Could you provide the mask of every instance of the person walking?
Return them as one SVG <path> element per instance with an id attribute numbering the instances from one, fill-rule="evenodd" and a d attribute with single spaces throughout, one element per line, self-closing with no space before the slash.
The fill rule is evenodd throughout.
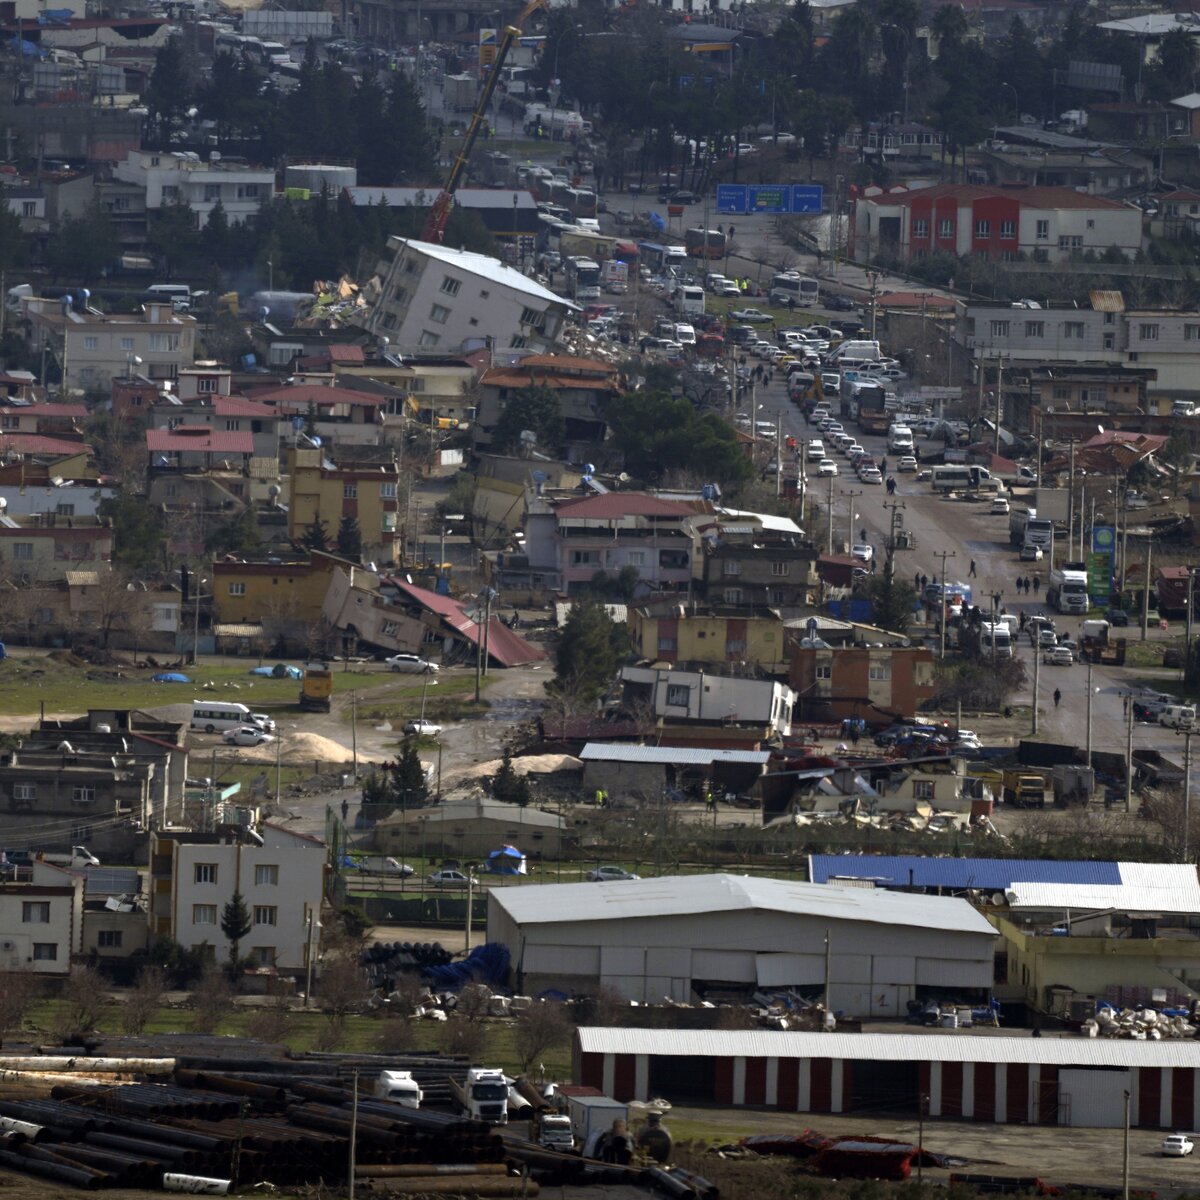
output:
<path id="1" fill-rule="evenodd" d="M 969 577 L 977 577 L 976 561 L 972 559 L 970 562 L 968 574 Z"/>
<path id="2" fill-rule="evenodd" d="M 1023 633 L 1025 629 L 1027 620 L 1026 614 L 1023 610 L 1019 616 L 1019 632 Z"/>
<path id="3" fill-rule="evenodd" d="M 1016 581 L 1016 587 L 1019 594 L 1023 591 L 1024 580 L 1023 577 L 1019 576 Z"/>
<path id="4" fill-rule="evenodd" d="M 1059 706 L 1061 700 L 1062 694 L 1060 689 L 1056 688 L 1053 695 L 1054 704 L 1056 708 Z"/>
<path id="5" fill-rule="evenodd" d="M 928 586 L 928 578 L 926 574 L 921 574 L 920 579 L 920 585 L 923 592 Z"/>
<path id="6" fill-rule="evenodd" d="M 1032 578 L 1032 590 L 1035 597 L 1038 593 L 1040 588 L 1040 577 L 1038 574 L 1034 574 Z"/>
<path id="7" fill-rule="evenodd" d="M 922 587 L 922 576 L 918 571 L 914 577 L 914 588 L 918 591 L 920 591 Z"/>

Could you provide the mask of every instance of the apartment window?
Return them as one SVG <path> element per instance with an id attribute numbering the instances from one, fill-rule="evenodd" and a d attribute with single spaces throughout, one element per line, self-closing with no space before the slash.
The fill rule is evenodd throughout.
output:
<path id="1" fill-rule="evenodd" d="M 220 184 L 204 184 L 204 202 L 209 203 L 214 203 L 220 200 L 221 196 L 221 191 Z"/>
<path id="2" fill-rule="evenodd" d="M 1005 338 L 1009 336 L 1010 328 L 1010 322 L 1006 320 L 994 320 L 990 322 L 991 337 L 996 338 Z"/>
<path id="3" fill-rule="evenodd" d="M 166 352 L 180 350 L 180 338 L 178 334 L 152 333 L 149 336 L 149 351 L 154 352 Z"/>
<path id="4" fill-rule="evenodd" d="M 239 583 L 230 583 L 228 586 L 228 594 L 232 596 L 242 596 L 246 595 L 246 584 L 243 582 Z"/>
<path id="5" fill-rule="evenodd" d="M 1095 219 L 1086 219 L 1086 229 L 1091 230 L 1095 230 Z"/>
<path id="6" fill-rule="evenodd" d="M 256 183 L 250 183 L 237 186 L 237 199 L 258 199 L 260 196 L 260 185 Z"/>
<path id="7" fill-rule="evenodd" d="M 528 340 L 524 336 L 516 335 L 510 340 L 509 349 L 523 349 L 528 348 Z"/>
<path id="8" fill-rule="evenodd" d="M 786 577 L 789 573 L 790 567 L 790 563 L 783 561 L 776 561 L 771 563 L 771 575 L 778 577 Z"/>
<path id="9" fill-rule="evenodd" d="M 920 800 L 932 800 L 934 797 L 934 784 L 932 780 L 918 780 L 914 782 L 914 798 Z"/>
<path id="10" fill-rule="evenodd" d="M 523 308 L 519 324 L 531 326 L 538 329 L 543 328 L 545 320 L 545 312 L 528 307 Z"/>
<path id="11" fill-rule="evenodd" d="M 225 431 L 240 431 L 240 421 L 236 419 L 226 419 L 225 424 Z"/>
<path id="12" fill-rule="evenodd" d="M 1115 313 L 1111 312 L 1106 312 L 1104 315 L 1104 325 L 1115 325 Z"/>
<path id="13" fill-rule="evenodd" d="M 130 337 L 122 337 L 119 341 L 120 349 L 125 352 L 132 352 L 135 347 L 134 339 Z"/>
<path id="14" fill-rule="evenodd" d="M 978 220 L 975 225 L 975 236 L 977 240 L 986 240 L 991 238 L 991 225 L 989 220 Z"/>
<path id="15" fill-rule="evenodd" d="M 461 287 L 461 281 L 451 276 L 447 275 L 443 279 L 440 289 L 441 292 L 449 296 L 457 296 Z"/>
<path id="16" fill-rule="evenodd" d="M 37 214 L 37 202 L 33 200 L 22 201 L 22 211 L 21 215 L 24 217 L 35 217 Z"/>
<path id="17" fill-rule="evenodd" d="M 1115 335 L 1111 333 L 1105 333 L 1103 336 L 1103 349 L 1107 351 L 1115 350 Z"/>
<path id="18" fill-rule="evenodd" d="M 273 926 L 277 924 L 277 907 L 272 905 L 256 905 L 254 908 L 253 919 L 255 925 L 266 925 Z"/>
<path id="19" fill-rule="evenodd" d="M 869 666 L 869 679 L 873 681 L 890 681 L 891 677 L 891 668 L 889 663 L 876 663 Z"/>
<path id="20" fill-rule="evenodd" d="M 20 428 L 20 416 L 6 416 L 0 417 L 0 429 L 17 430 Z"/>
<path id="21" fill-rule="evenodd" d="M 430 316 L 431 320 L 437 323 L 444 324 L 448 320 L 451 311 L 448 307 L 439 304 L 435 304 L 431 307 Z"/>
<path id="22" fill-rule="evenodd" d="M 104 948 L 116 949 L 121 948 L 123 940 L 123 932 L 119 930 L 99 930 L 97 937 L 97 947 Z"/>
<path id="23" fill-rule="evenodd" d="M 724 591 L 724 600 L 725 604 L 738 605 L 742 603 L 742 589 L 738 588 L 726 588 Z"/>
<path id="24" fill-rule="evenodd" d="M 599 566 L 601 561 L 599 550 L 574 550 L 571 554 L 571 562 L 573 566 Z"/>
<path id="25" fill-rule="evenodd" d="M 57 943 L 33 943 L 32 949 L 33 951 L 32 956 L 35 961 L 57 961 Z"/>
<path id="26" fill-rule="evenodd" d="M 1085 326 L 1083 322 L 1064 322 L 1063 327 L 1063 335 L 1064 339 L 1083 339 L 1085 335 Z"/>
<path id="27" fill-rule="evenodd" d="M 1044 241 L 1049 239 L 1049 220 L 1036 220 L 1035 236 L 1038 241 Z"/>
<path id="28" fill-rule="evenodd" d="M 177 185 L 163 185 L 161 190 L 162 200 L 166 202 L 173 202 L 178 201 L 180 197 L 179 188 Z"/>
<path id="29" fill-rule="evenodd" d="M 666 652 L 673 653 L 677 647 L 676 638 L 667 636 L 660 636 L 658 639 L 658 652 L 662 653 Z"/>
<path id="30" fill-rule="evenodd" d="M 744 639 L 729 639 L 726 643 L 726 651 L 727 655 L 733 655 L 744 654 L 746 651 L 746 643 Z"/>
<path id="31" fill-rule="evenodd" d="M 29 561 L 33 559 L 33 543 L 13 543 L 13 556 L 14 560 L 23 561 Z"/>
<path id="32" fill-rule="evenodd" d="M 380 484 L 380 499 L 395 499 L 397 495 L 397 485 L 393 482 L 385 482 Z"/>
<path id="33" fill-rule="evenodd" d="M 1056 400 L 1069 401 L 1071 397 L 1071 389 L 1067 386 L 1056 385 L 1053 389 L 1053 398 Z"/>
<path id="34" fill-rule="evenodd" d="M 1158 340 L 1159 332 L 1159 325 L 1156 323 L 1141 323 L 1139 326 L 1139 336 L 1142 341 L 1154 341 Z"/>
<path id="35" fill-rule="evenodd" d="M 357 485 L 353 483 L 345 483 L 343 489 L 343 499 L 357 499 Z"/>
<path id="36" fill-rule="evenodd" d="M 22 902 L 22 923 L 29 924 L 48 924 L 50 920 L 50 903 L 46 901 Z"/>
<path id="37" fill-rule="evenodd" d="M 274 967 L 276 960 L 276 948 L 268 946 L 257 946 L 253 948 L 253 957 L 257 966 L 264 967 Z"/>
<path id="38" fill-rule="evenodd" d="M 90 804 L 95 802 L 96 796 L 95 787 L 91 785 L 77 785 L 72 788 L 72 802 L 80 804 Z"/>
<path id="39" fill-rule="evenodd" d="M 1185 324 L 1183 328 L 1185 341 L 1200 341 L 1200 324 Z"/>
<path id="40" fill-rule="evenodd" d="M 726 560 L 723 565 L 722 574 L 727 577 L 736 577 L 741 575 L 741 563 L 737 560 Z"/>
<path id="41" fill-rule="evenodd" d="M 1060 250 L 1072 250 L 1082 248 L 1082 235 L 1060 235 L 1058 242 L 1058 246 Z"/>
<path id="42" fill-rule="evenodd" d="M 37 793 L 37 785 L 34 783 L 15 783 L 13 786 L 13 799 L 20 801 L 32 801 L 36 799 Z"/>
<path id="43" fill-rule="evenodd" d="M 430 331 L 423 330 L 420 335 L 418 341 L 418 346 L 429 347 L 436 346 L 440 341 L 440 336 Z"/>
<path id="44" fill-rule="evenodd" d="M 830 680 L 832 677 L 832 668 L 831 664 L 818 664 L 815 669 L 815 678 L 819 680 Z"/>
<path id="45" fill-rule="evenodd" d="M 193 904 L 192 924 L 200 926 L 215 926 L 217 922 L 217 906 L 213 904 Z"/>
<path id="46" fill-rule="evenodd" d="M 218 880 L 218 863 L 201 863 L 194 863 L 194 884 L 216 884 Z"/>
<path id="47" fill-rule="evenodd" d="M 217 391 L 217 381 L 215 377 L 202 377 L 197 380 L 197 392 L 203 394 L 215 394 Z"/>
<path id="48" fill-rule="evenodd" d="M 927 219 L 914 219 L 912 231 L 914 237 L 921 238 L 927 238 L 929 228 Z"/>
<path id="49" fill-rule="evenodd" d="M 940 219 L 938 232 L 940 238 L 949 238 L 954 236 L 954 224 L 953 219 L 947 218 Z"/>
<path id="50" fill-rule="evenodd" d="M 686 685 L 668 685 L 666 701 L 667 706 L 676 707 L 685 707 L 689 704 L 690 688 Z"/>
<path id="51" fill-rule="evenodd" d="M 1000 229 L 1000 239 L 1013 239 L 1016 235 L 1016 229 L 1015 222 L 1011 220 L 1006 220 L 1001 222 Z"/>
<path id="52" fill-rule="evenodd" d="M 1044 321 L 1025 321 L 1025 334 L 1026 338 L 1034 338 L 1039 339 L 1044 337 Z"/>
<path id="53" fill-rule="evenodd" d="M 83 340 L 84 349 L 87 350 L 93 351 L 98 349 L 98 338 L 94 336 L 85 336 Z"/>
<path id="54" fill-rule="evenodd" d="M 277 886 L 279 881 L 279 869 L 277 864 L 258 864 L 255 868 L 255 886 Z"/>

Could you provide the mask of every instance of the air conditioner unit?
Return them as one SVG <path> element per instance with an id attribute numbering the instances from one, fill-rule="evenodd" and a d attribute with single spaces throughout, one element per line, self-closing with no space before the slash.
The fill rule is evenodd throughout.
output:
<path id="1" fill-rule="evenodd" d="M 5 952 L 11 952 L 16 949 L 14 940 L 5 940 L 0 942 L 0 951 Z"/>

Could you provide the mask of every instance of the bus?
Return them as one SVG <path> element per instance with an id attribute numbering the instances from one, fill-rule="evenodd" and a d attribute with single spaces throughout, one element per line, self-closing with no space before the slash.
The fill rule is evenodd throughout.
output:
<path id="1" fill-rule="evenodd" d="M 253 713 L 245 704 L 215 700 L 193 700 L 190 730 L 214 733 L 244 726 L 255 726 L 270 731 L 274 729 L 274 722 L 267 714 Z"/>
<path id="2" fill-rule="evenodd" d="M 601 293 L 600 280 L 600 266 L 596 261 L 585 257 L 570 257 L 565 260 L 564 265 L 568 287 L 571 297 L 576 301 L 594 299 L 598 299 Z"/>
<path id="3" fill-rule="evenodd" d="M 809 307 L 818 302 L 819 285 L 817 280 L 805 277 L 792 271 L 774 275 L 771 284 L 768 298 L 771 304 L 785 305 L 789 307 Z"/>
<path id="4" fill-rule="evenodd" d="M 692 228 L 685 231 L 685 244 L 686 254 L 692 258 L 719 259 L 726 254 L 727 238 L 724 232 L 710 229 Z"/>
<path id="5" fill-rule="evenodd" d="M 933 492 L 963 491 L 977 486 L 982 482 L 991 478 L 990 470 L 976 465 L 955 464 L 932 467 L 931 484 Z"/>

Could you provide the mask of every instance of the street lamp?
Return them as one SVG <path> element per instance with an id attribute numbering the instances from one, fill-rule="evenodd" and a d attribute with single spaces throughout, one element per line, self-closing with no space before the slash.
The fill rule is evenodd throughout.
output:
<path id="1" fill-rule="evenodd" d="M 1010 83 L 1006 81 L 1001 81 L 1000 87 L 1009 89 L 1013 93 L 1014 99 L 1014 125 L 1020 125 L 1020 115 L 1018 94 L 1016 88 Z"/>

